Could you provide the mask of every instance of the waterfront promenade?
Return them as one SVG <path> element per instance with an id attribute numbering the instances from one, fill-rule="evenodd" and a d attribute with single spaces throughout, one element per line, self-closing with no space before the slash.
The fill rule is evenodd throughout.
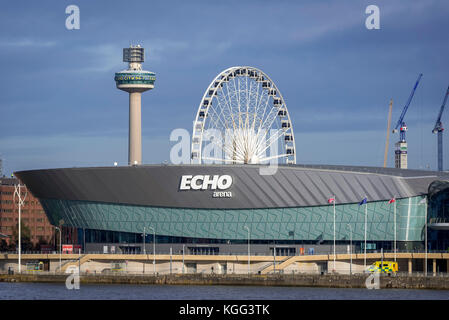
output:
<path id="1" fill-rule="evenodd" d="M 70 273 L 74 270 L 83 274 L 105 274 L 109 273 L 122 274 L 156 274 L 160 275 L 179 274 L 248 274 L 263 275 L 280 273 L 285 274 L 315 274 L 320 275 L 329 273 L 343 275 L 363 273 L 365 269 L 375 261 L 391 261 L 396 258 L 399 268 L 399 273 L 411 275 L 421 273 L 433 276 L 447 272 L 449 268 L 449 253 L 428 253 L 403 252 L 399 253 L 372 253 L 366 254 L 366 263 L 364 254 L 338 254 L 334 255 L 328 254 L 322 255 L 272 256 L 222 255 L 205 255 L 131 254 L 21 254 L 21 272 L 34 272 L 33 269 L 40 264 L 40 272 Z M 0 257 L 0 272 L 18 272 L 18 254 L 2 253 Z M 423 267 L 427 260 L 427 270 Z"/>

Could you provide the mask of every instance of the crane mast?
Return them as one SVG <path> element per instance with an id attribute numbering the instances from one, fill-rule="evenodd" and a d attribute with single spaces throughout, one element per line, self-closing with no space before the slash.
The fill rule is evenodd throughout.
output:
<path id="1" fill-rule="evenodd" d="M 404 117 L 412 100 L 418 85 L 423 75 L 424 74 L 420 73 L 417 80 L 407 101 L 403 109 L 400 117 L 392 133 L 397 133 L 399 126 L 400 128 L 400 139 L 395 145 L 396 148 L 395 153 L 395 168 L 407 169 L 407 148 L 406 135 L 407 127 L 404 121 Z"/>
<path id="2" fill-rule="evenodd" d="M 438 171 L 443 171 L 443 133 L 444 129 L 441 120 L 442 115 L 449 95 L 449 85 L 446 92 L 446 93 L 444 97 L 443 102 L 441 107 L 434 127 L 432 131 L 434 133 L 438 133 L 437 137 L 438 147 Z"/>

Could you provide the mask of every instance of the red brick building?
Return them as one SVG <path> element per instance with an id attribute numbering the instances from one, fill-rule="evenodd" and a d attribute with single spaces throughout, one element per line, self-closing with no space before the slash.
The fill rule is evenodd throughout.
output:
<path id="1" fill-rule="evenodd" d="M 30 237 L 31 243 L 35 246 L 41 240 L 49 244 L 54 244 L 54 235 L 55 231 L 53 227 L 49 222 L 38 199 L 33 197 L 31 193 L 26 191 L 26 187 L 22 187 L 21 189 L 22 197 L 27 192 L 26 198 L 21 210 L 21 216 L 22 222 L 30 231 Z M 9 238 L 4 238 L 7 242 L 9 244 L 14 241 L 13 236 L 14 230 L 17 230 L 18 218 L 18 209 L 17 198 L 15 202 L 14 201 L 15 184 L 16 186 L 20 180 L 13 178 L 5 178 L 0 177 L 0 234 L 7 235 Z"/>

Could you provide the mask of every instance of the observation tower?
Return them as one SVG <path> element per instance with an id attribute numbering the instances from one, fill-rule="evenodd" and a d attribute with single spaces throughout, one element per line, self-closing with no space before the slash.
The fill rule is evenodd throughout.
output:
<path id="1" fill-rule="evenodd" d="M 142 64 L 144 61 L 144 49 L 140 45 L 132 46 L 132 45 L 128 48 L 123 48 L 123 62 L 128 62 L 129 64 L 128 69 L 115 73 L 115 79 L 117 88 L 129 93 L 129 142 L 128 165 L 137 165 L 142 163 L 141 121 L 141 93 L 153 89 L 155 80 L 155 73 L 142 70 Z"/>

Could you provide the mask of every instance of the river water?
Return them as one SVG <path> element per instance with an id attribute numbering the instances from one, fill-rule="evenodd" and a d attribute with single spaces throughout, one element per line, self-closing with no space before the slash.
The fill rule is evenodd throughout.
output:
<path id="1" fill-rule="evenodd" d="M 40 283 L 12 283 L 0 282 L 0 300 L 51 300 L 55 299 L 68 300 L 123 300 L 205 300 L 449 300 L 449 290 L 419 290 L 397 289 L 381 289 L 377 290 L 357 289 L 313 288 L 303 287 L 270 287 L 248 286 L 201 286 L 193 285 L 189 286 L 179 285 L 103 285 L 80 284 L 80 290 L 68 290 L 63 283 L 52 284 Z"/>

